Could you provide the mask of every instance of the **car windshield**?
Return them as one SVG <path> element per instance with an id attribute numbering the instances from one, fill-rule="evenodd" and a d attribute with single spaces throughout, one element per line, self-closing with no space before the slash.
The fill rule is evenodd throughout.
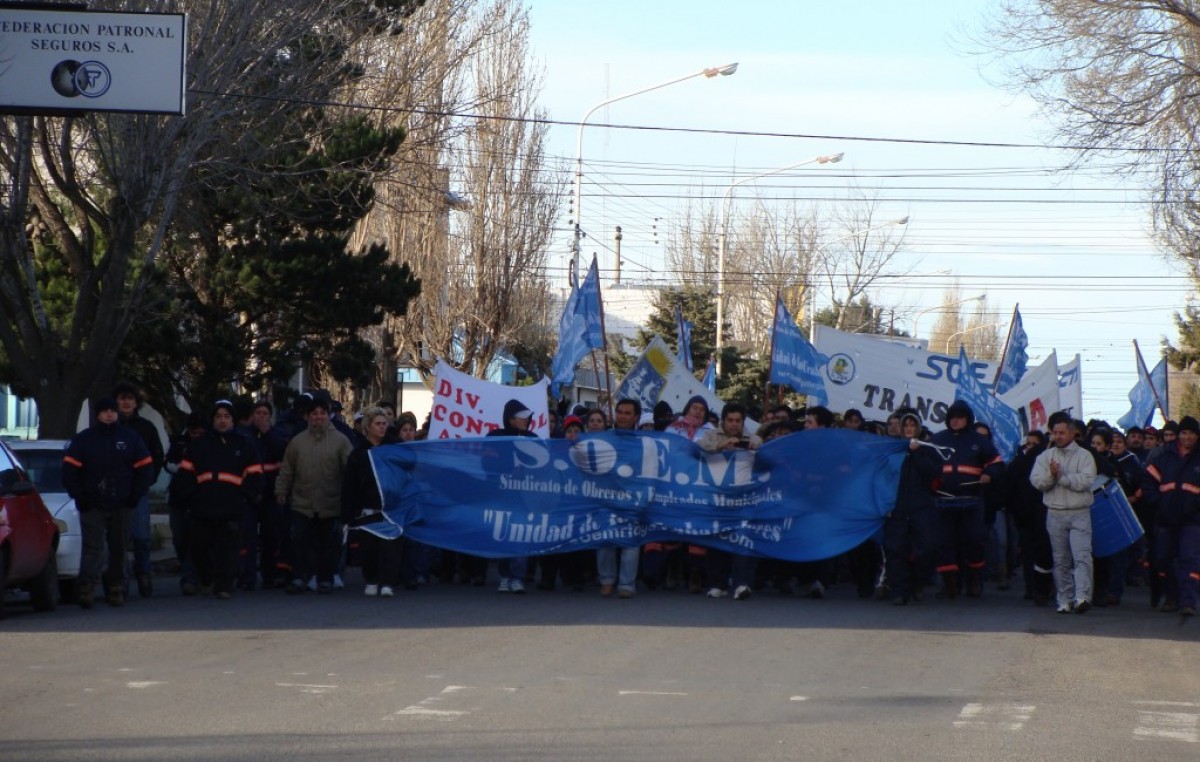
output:
<path id="1" fill-rule="evenodd" d="M 53 493 L 65 491 L 62 484 L 63 466 L 62 462 L 63 454 L 61 450 L 33 450 L 25 449 L 20 451 L 19 458 L 30 478 L 40 493 Z"/>

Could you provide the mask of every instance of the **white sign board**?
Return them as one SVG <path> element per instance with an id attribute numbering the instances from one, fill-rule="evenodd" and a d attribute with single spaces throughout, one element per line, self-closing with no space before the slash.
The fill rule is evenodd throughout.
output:
<path id="1" fill-rule="evenodd" d="M 533 412 L 529 431 L 543 438 L 549 437 L 548 396 L 547 392 L 549 381 L 543 378 L 533 385 L 517 387 L 498 384 L 475 378 L 453 368 L 440 359 L 435 368 L 435 387 L 430 426 L 429 439 L 455 439 L 485 436 L 492 430 L 504 426 L 503 411 L 508 401 L 517 400 Z"/>
<path id="2" fill-rule="evenodd" d="M 32 10 L 0 7 L 0 110 L 23 109 L 63 111 L 103 111 L 184 114 L 187 24 L 184 14 L 119 13 L 92 11 Z"/>
<path id="3" fill-rule="evenodd" d="M 958 356 L 929 351 L 874 335 L 847 333 L 818 325 L 815 347 L 830 358 L 824 370 L 828 407 L 837 413 L 855 407 L 868 419 L 882 420 L 900 408 L 913 408 L 932 429 L 944 422 L 947 408 L 954 400 L 957 392 Z M 1000 399 L 1021 414 L 1023 429 L 1045 427 L 1047 415 L 1061 408 L 1059 370 L 1056 355 L 1052 355 L 1039 366 L 1028 369 L 1022 381 Z M 985 389 L 990 389 L 996 373 L 996 363 L 971 359 L 971 373 Z M 1063 386 L 1061 391 L 1063 402 L 1068 398 L 1068 387 Z M 1073 377 L 1078 390 L 1078 372 Z"/>

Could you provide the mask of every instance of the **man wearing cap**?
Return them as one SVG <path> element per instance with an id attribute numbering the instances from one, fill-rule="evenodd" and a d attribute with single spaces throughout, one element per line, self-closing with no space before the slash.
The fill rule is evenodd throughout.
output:
<path id="1" fill-rule="evenodd" d="M 284 454 L 275 486 L 275 499 L 282 506 L 290 505 L 289 523 L 290 527 L 293 579 L 286 589 L 289 594 L 298 594 L 307 589 L 307 580 L 315 573 L 318 593 L 326 594 L 333 591 L 333 580 L 341 547 L 339 527 L 343 474 L 352 446 L 345 436 L 331 426 L 329 415 L 329 403 L 324 397 L 315 397 L 307 413 L 308 428 L 291 439 Z"/>
<path id="2" fill-rule="evenodd" d="M 157 480 L 165 462 L 164 448 L 157 427 L 150 421 L 140 416 L 139 410 L 144 400 L 138 387 L 129 382 L 120 382 L 114 389 L 113 396 L 116 400 L 121 424 L 130 428 L 142 438 L 152 457 L 153 484 Z M 151 546 L 151 521 L 148 495 L 143 495 L 132 513 L 130 529 L 133 553 L 133 573 L 136 579 L 140 598 L 152 595 L 152 582 L 150 556 Z"/>
<path id="3" fill-rule="evenodd" d="M 944 462 L 935 502 L 939 510 L 941 529 L 941 538 L 936 571 L 942 575 L 943 587 L 937 597 L 952 599 L 958 596 L 960 585 L 960 560 L 967 567 L 966 586 L 968 597 L 979 597 L 982 593 L 982 576 L 985 565 L 986 528 L 984 522 L 983 488 L 1003 476 L 1003 461 L 989 439 L 974 429 L 974 412 L 966 402 L 957 399 L 948 407 L 946 415 L 947 428 L 935 435 L 931 441 L 949 453 L 949 459 Z"/>
<path id="4" fill-rule="evenodd" d="M 64 455 L 63 484 L 80 513 L 83 548 L 78 585 L 78 602 L 84 609 L 93 606 L 95 584 L 105 566 L 105 551 L 107 546 L 107 566 L 104 577 L 109 605 L 124 605 L 125 567 L 130 518 L 134 508 L 147 492 L 153 480 L 153 459 L 141 437 L 131 429 L 120 424 L 117 401 L 111 397 L 99 400 L 93 407 L 95 417 L 91 426 L 73 437 L 68 444 Z"/>
<path id="5" fill-rule="evenodd" d="M 1152 547 L 1154 556 L 1153 570 L 1162 581 L 1163 601 L 1160 610 L 1166 612 L 1179 611 L 1184 618 L 1195 616 L 1200 580 L 1200 449 L 1196 446 L 1200 438 L 1200 422 L 1186 415 L 1179 423 L 1176 441 L 1170 445 L 1164 445 L 1151 454 L 1146 470 L 1144 495 L 1155 504 Z"/>
<path id="6" fill-rule="evenodd" d="M 1043 501 L 1047 509 L 1046 525 L 1050 540 L 1053 560 L 1053 573 L 1057 596 L 1057 612 L 1062 613 L 1084 613 L 1091 608 L 1093 567 L 1092 560 L 1092 530 L 1091 523 L 1092 487 L 1096 477 L 1096 462 L 1091 452 L 1081 447 L 1075 442 L 1072 422 L 1068 414 L 1058 411 L 1049 417 L 1052 445 L 1036 458 L 1030 477 L 1031 484 L 1043 493 Z"/>
<path id="7" fill-rule="evenodd" d="M 208 433 L 189 443 L 179 467 L 175 494 L 187 507 L 192 545 L 191 555 L 202 591 L 211 591 L 218 599 L 227 600 L 231 598 L 234 585 L 242 524 L 263 498 L 262 486 L 263 468 L 254 442 L 235 430 L 234 407 L 229 400 L 219 400 L 214 406 Z"/>
<path id="8" fill-rule="evenodd" d="M 503 426 L 491 430 L 486 437 L 537 437 L 529 429 L 533 411 L 518 400 L 512 399 L 505 404 L 503 412 Z M 506 593 L 525 594 L 524 577 L 527 565 L 527 557 L 515 557 L 498 560 L 498 571 L 500 578 L 498 591 Z"/>

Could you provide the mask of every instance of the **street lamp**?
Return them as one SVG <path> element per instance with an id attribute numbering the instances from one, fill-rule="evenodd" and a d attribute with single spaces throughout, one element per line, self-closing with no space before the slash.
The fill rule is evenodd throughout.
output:
<path id="1" fill-rule="evenodd" d="M 812 253 L 811 258 L 814 262 L 819 254 L 833 244 L 865 234 L 878 229 L 887 227 L 907 225 L 910 218 L 906 216 L 852 232 L 826 242 L 817 247 Z M 816 289 L 815 284 L 810 288 L 809 301 L 810 322 L 809 341 L 815 341 L 816 290 Z"/>
<path id="2" fill-rule="evenodd" d="M 949 348 L 952 340 L 957 337 L 977 331 L 1000 326 L 1005 324 L 1002 322 L 995 322 L 995 323 L 977 326 L 963 330 L 953 334 L 946 339 L 944 353 L 949 354 Z"/>
<path id="3" fill-rule="evenodd" d="M 727 236 L 727 219 L 732 200 L 732 194 L 737 187 L 743 184 L 811 164 L 839 163 L 844 156 L 844 152 L 830 155 L 824 155 L 809 159 L 780 168 L 741 179 L 731 184 L 724 195 L 721 210 L 718 258 L 716 317 L 716 377 L 721 378 L 722 368 L 724 297 L 725 272 L 724 268 Z"/>
<path id="4" fill-rule="evenodd" d="M 970 302 L 983 300 L 987 295 L 982 293 L 975 296 L 962 299 L 946 304 L 941 304 L 921 311 L 917 313 L 913 320 L 912 329 L 912 334 L 914 339 L 918 339 L 917 326 L 921 317 L 932 312 L 936 312 Z"/>
<path id="5" fill-rule="evenodd" d="M 711 79 L 720 76 L 729 76 L 737 72 L 738 62 L 722 66 L 710 67 L 686 75 L 605 100 L 591 107 L 581 119 L 578 127 L 573 199 L 574 204 L 574 239 L 572 249 L 572 273 L 578 273 L 582 234 L 580 210 L 581 199 L 583 130 L 589 117 L 597 110 L 612 103 L 666 87 L 697 77 Z"/>

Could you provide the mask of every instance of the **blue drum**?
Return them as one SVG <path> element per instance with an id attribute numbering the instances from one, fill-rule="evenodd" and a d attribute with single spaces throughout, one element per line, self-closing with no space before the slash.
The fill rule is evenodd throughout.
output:
<path id="1" fill-rule="evenodd" d="M 1112 555 L 1130 546 L 1143 535 L 1144 531 L 1125 495 L 1116 480 L 1109 480 L 1105 485 L 1093 490 L 1094 499 L 1091 510 L 1092 530 L 1092 552 L 1094 557 L 1101 558 Z"/>

